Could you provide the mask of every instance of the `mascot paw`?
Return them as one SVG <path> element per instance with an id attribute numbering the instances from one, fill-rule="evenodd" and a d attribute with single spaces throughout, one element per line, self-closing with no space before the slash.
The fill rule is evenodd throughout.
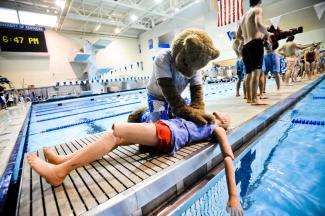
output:
<path id="1" fill-rule="evenodd" d="M 215 119 L 214 116 L 206 114 L 201 110 L 194 109 L 186 106 L 186 107 L 179 108 L 177 113 L 176 114 L 177 116 L 186 119 L 184 120 L 192 121 L 197 124 L 202 125 L 210 123 L 214 123 Z"/>
<path id="2" fill-rule="evenodd" d="M 144 107 L 140 108 L 132 112 L 128 117 L 128 122 L 131 123 L 141 123 L 142 116 L 148 109 L 147 107 Z"/>

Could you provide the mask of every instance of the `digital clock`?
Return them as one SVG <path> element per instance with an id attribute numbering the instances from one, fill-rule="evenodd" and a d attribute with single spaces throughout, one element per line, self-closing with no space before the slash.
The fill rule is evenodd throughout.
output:
<path id="1" fill-rule="evenodd" d="M 36 28 L 32 29 L 22 25 L 15 25 L 13 29 L 10 25 L 5 26 L 0 24 L 0 45 L 1 51 L 6 52 L 47 52 L 47 48 L 43 29 L 38 29 Z"/>

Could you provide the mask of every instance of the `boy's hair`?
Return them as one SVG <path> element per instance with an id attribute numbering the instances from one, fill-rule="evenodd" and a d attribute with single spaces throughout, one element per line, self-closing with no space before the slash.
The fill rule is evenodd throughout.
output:
<path id="1" fill-rule="evenodd" d="M 256 6 L 256 5 L 261 3 L 263 1 L 261 0 L 250 0 L 250 7 L 252 7 Z"/>
<path id="2" fill-rule="evenodd" d="M 292 35 L 288 37 L 286 41 L 287 42 L 292 41 L 296 38 Z"/>

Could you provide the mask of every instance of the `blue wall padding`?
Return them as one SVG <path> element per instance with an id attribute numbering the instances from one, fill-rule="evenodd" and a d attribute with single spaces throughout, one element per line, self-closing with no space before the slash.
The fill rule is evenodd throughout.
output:
<path id="1" fill-rule="evenodd" d="M 170 44 L 161 43 L 157 45 L 159 46 L 157 47 L 162 48 L 170 48 Z"/>

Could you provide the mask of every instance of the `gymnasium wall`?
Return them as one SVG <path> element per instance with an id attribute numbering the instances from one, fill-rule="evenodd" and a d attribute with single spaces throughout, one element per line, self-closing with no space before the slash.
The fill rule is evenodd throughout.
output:
<path id="1" fill-rule="evenodd" d="M 82 48 L 85 40 L 93 42 L 101 37 L 76 35 L 78 34 L 58 33 L 51 30 L 46 30 L 45 34 L 48 50 L 48 56 L 10 54 L 6 55 L 0 54 L 0 75 L 4 76 L 13 82 L 16 88 L 22 88 L 32 84 L 36 87 L 52 86 L 54 82 L 59 81 L 69 80 L 84 79 L 83 73 L 86 69 L 84 64 L 76 63 L 69 63 L 75 53 L 79 52 L 79 49 Z M 97 67 L 114 67 L 123 66 L 129 63 L 133 63 L 139 60 L 138 43 L 137 39 L 118 38 L 114 38 L 112 43 L 108 45 L 105 49 L 99 51 L 96 56 Z"/>

